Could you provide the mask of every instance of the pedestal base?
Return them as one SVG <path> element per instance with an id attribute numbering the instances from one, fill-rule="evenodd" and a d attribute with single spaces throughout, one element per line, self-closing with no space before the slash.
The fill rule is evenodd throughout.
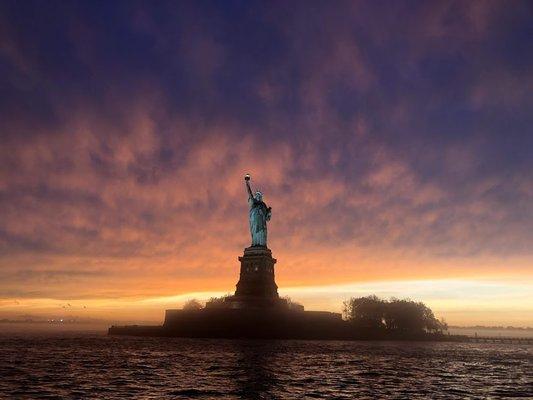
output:
<path id="1" fill-rule="evenodd" d="M 243 298 L 254 297 L 262 299 L 275 299 L 279 298 L 275 281 L 274 272 L 274 265 L 277 261 L 272 256 L 271 250 L 266 247 L 260 246 L 253 246 L 245 249 L 244 255 L 238 259 L 241 263 L 240 278 L 236 286 L 235 297 L 241 297 Z"/>
<path id="2" fill-rule="evenodd" d="M 279 297 L 275 280 L 274 266 L 277 260 L 272 257 L 272 251 L 264 246 L 252 246 L 245 249 L 243 256 L 239 257 L 241 264 L 239 281 L 236 286 L 236 290 L 235 295 L 226 298 L 222 304 L 218 302 L 205 304 L 207 308 L 224 308 L 239 309 L 256 308 L 267 309 L 271 308 L 282 309 L 288 308 L 287 301 Z"/>
<path id="3" fill-rule="evenodd" d="M 239 296 L 236 295 L 226 298 L 222 306 L 223 308 L 240 309 L 288 309 L 289 307 L 287 300 L 280 298 L 263 298 L 252 296 Z M 207 307 L 212 308 L 208 303 Z"/>
<path id="4" fill-rule="evenodd" d="M 114 326 L 109 329 L 109 335 L 150 336 L 185 337 L 196 338 L 220 338 L 303 339 L 309 340 L 324 339 L 342 340 L 350 338 L 354 328 L 342 319 L 340 314 L 325 312 L 299 312 L 287 310 L 265 309 L 261 312 L 251 309 L 206 309 L 197 310 L 166 310 L 164 326 L 142 326 L 138 325 L 126 326 Z"/>

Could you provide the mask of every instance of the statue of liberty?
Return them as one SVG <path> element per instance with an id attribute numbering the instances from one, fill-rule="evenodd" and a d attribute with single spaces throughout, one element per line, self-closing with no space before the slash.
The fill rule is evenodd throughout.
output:
<path id="1" fill-rule="evenodd" d="M 248 173 L 245 177 L 246 186 L 248 195 L 249 213 L 249 222 L 252 239 L 252 246 L 267 246 L 267 221 L 269 221 L 271 217 L 271 207 L 267 207 L 262 198 L 262 193 L 258 191 L 253 195 L 250 185 L 250 176 Z"/>

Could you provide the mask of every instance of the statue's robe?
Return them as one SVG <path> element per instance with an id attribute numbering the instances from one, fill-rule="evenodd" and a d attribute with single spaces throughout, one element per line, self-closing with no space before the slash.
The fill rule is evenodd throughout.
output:
<path id="1" fill-rule="evenodd" d="M 266 205 L 263 201 L 259 201 L 251 197 L 248 200 L 250 209 L 249 214 L 249 218 L 250 230 L 252 238 L 252 246 L 267 246 L 267 222 L 270 218 L 270 212 Z"/>

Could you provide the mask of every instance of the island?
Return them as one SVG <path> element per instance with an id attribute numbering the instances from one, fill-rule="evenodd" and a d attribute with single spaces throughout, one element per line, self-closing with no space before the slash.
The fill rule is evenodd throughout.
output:
<path id="1" fill-rule="evenodd" d="M 388 303 L 371 296 L 344 302 L 345 318 L 339 313 L 324 311 L 306 311 L 303 306 L 280 297 L 275 280 L 275 267 L 276 261 L 267 245 L 267 224 L 272 216 L 272 208 L 267 206 L 260 191 L 253 192 L 250 185 L 250 175 L 246 174 L 245 183 L 248 198 L 251 244 L 238 259 L 240 263 L 240 273 L 234 295 L 208 301 L 204 307 L 190 307 L 166 310 L 165 319 L 162 325 L 154 326 L 131 325 L 127 326 L 111 326 L 108 331 L 109 335 L 154 336 L 204 338 L 252 338 L 275 339 L 322 339 L 337 340 L 360 339 L 412 339 L 429 340 L 451 338 L 443 333 L 444 325 L 440 325 L 429 309 L 422 304 L 408 301 L 404 304 Z M 423 320 L 415 326 L 410 321 L 418 315 Z M 412 325 L 414 329 L 402 329 Z"/>

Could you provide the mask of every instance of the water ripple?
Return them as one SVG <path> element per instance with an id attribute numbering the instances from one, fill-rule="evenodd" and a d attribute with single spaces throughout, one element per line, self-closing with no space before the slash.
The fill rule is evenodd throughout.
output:
<path id="1" fill-rule="evenodd" d="M 93 335 L 74 335 L 70 337 L 48 336 L 0 336 L 0 398 L 84 398 L 107 399 L 133 398 L 140 399 L 217 399 L 292 399 L 305 398 L 372 399 L 376 398 L 445 399 L 484 398 L 524 398 L 532 396 L 532 346 L 522 345 L 393 342 L 244 341 L 161 338 L 124 338 Z"/>

